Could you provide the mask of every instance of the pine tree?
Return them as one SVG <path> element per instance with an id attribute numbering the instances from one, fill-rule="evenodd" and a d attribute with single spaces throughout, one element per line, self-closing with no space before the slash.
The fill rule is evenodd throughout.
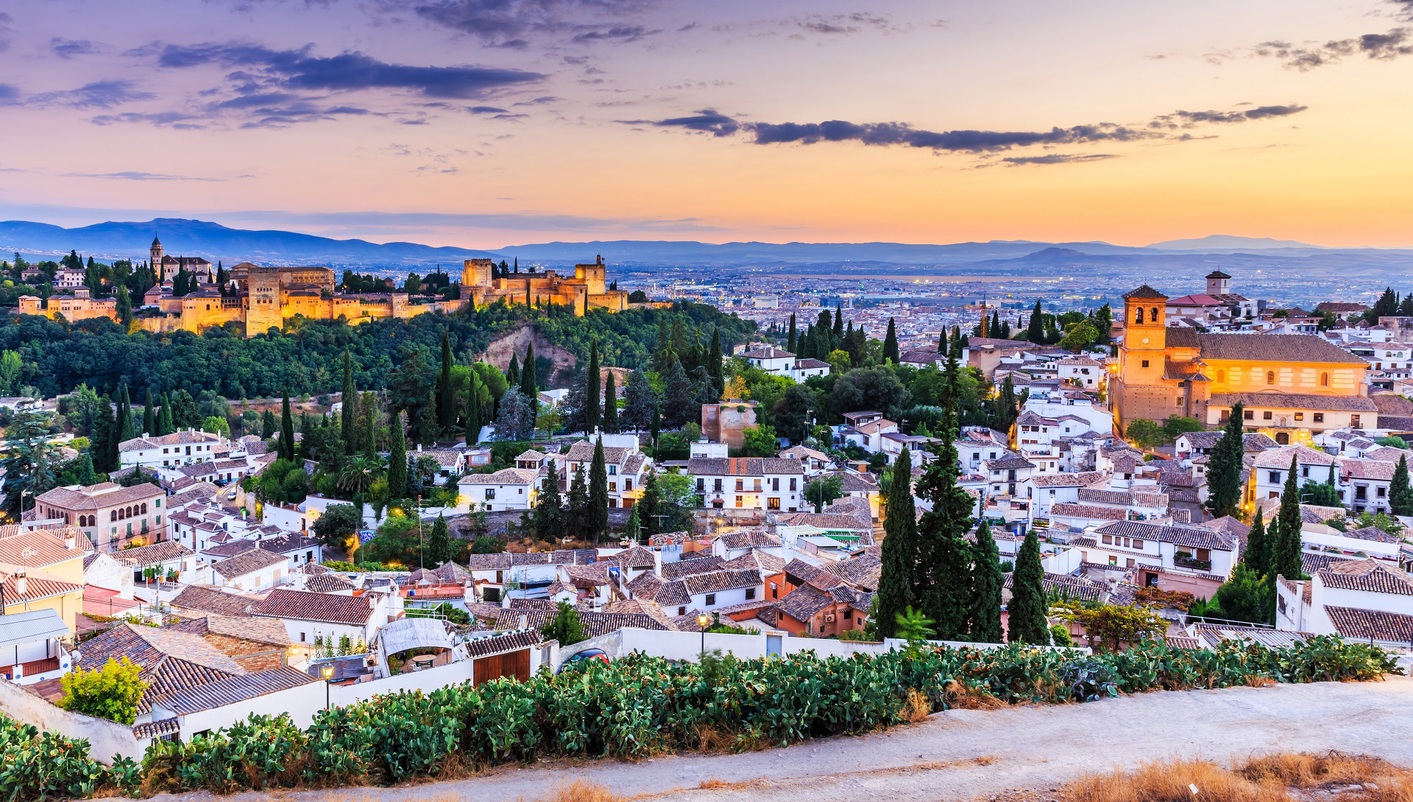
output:
<path id="1" fill-rule="evenodd" d="M 602 429 L 607 433 L 619 433 L 619 421 L 615 374 L 610 371 L 606 380 L 604 397 Z"/>
<path id="2" fill-rule="evenodd" d="M 295 461 L 296 455 L 294 429 L 289 393 L 285 390 L 282 397 L 282 411 L 279 450 L 279 458 L 291 461 Z"/>
<path id="3" fill-rule="evenodd" d="M 725 386 L 722 346 L 719 329 L 713 326 L 712 336 L 706 358 L 707 371 L 712 383 L 713 393 L 713 399 L 719 398 Z"/>
<path id="4" fill-rule="evenodd" d="M 840 342 L 841 342 L 844 334 L 844 326 L 842 312 L 842 303 L 837 303 L 833 318 L 832 327 L 832 338 L 830 348 L 825 349 L 825 354 Z"/>
<path id="5" fill-rule="evenodd" d="M 786 350 L 792 353 L 796 353 L 798 346 L 798 340 L 796 316 L 795 313 L 791 313 L 789 320 L 788 335 L 787 339 Z"/>
<path id="6" fill-rule="evenodd" d="M 1233 405 L 1223 435 L 1218 441 L 1211 454 L 1207 474 L 1209 495 L 1206 505 L 1214 517 L 1235 516 L 1242 499 L 1242 489 L 1240 479 L 1244 449 L 1243 425 L 1244 405 L 1238 402 Z"/>
<path id="7" fill-rule="evenodd" d="M 591 351 L 585 378 L 586 386 L 585 419 L 586 433 L 590 433 L 601 425 L 601 393 L 599 355 L 597 341 L 591 343 Z"/>
<path id="8" fill-rule="evenodd" d="M 451 560 L 454 554 L 454 548 L 449 533 L 449 528 L 444 518 L 439 515 L 426 540 L 424 548 L 424 565 L 439 566 Z"/>
<path id="9" fill-rule="evenodd" d="M 566 525 L 565 529 L 571 536 L 580 539 L 587 539 L 591 531 L 590 498 L 585 474 L 581 466 L 575 473 L 569 488 L 567 503 Z"/>
<path id="10" fill-rule="evenodd" d="M 880 637 L 894 637 L 896 628 L 896 617 L 910 607 L 918 605 L 919 544 L 914 499 L 912 492 L 911 454 L 905 446 L 894 462 L 887 499 L 881 559 L 881 573 L 875 599 L 874 622 Z"/>
<path id="11" fill-rule="evenodd" d="M 390 450 L 387 477 L 389 499 L 401 499 L 406 497 L 408 486 L 408 464 L 405 435 L 401 412 L 393 409 L 389 422 Z"/>
<path id="12" fill-rule="evenodd" d="M 441 432 L 448 432 L 454 427 L 456 418 L 455 387 L 452 376 L 453 355 L 450 343 L 449 332 L 443 331 L 441 338 L 441 362 L 436 384 L 436 412 L 437 424 Z"/>
<path id="13" fill-rule="evenodd" d="M 1026 338 L 1029 342 L 1036 343 L 1043 343 L 1045 334 L 1044 322 L 1044 316 L 1042 310 L 1041 302 L 1038 298 L 1028 321 Z"/>
<path id="14" fill-rule="evenodd" d="M 562 534 L 565 516 L 559 486 L 559 480 L 554 460 L 549 460 L 547 464 L 547 473 L 535 505 L 534 524 L 536 537 L 543 541 L 550 542 L 557 540 Z"/>
<path id="15" fill-rule="evenodd" d="M 596 547 L 602 533 L 606 531 L 608 523 L 608 485 L 606 461 L 602 438 L 599 438 L 596 442 L 589 475 L 589 505 L 588 526 Z"/>
<path id="16" fill-rule="evenodd" d="M 1303 522 L 1300 509 L 1298 455 L 1293 455 L 1282 493 L 1280 507 L 1276 518 L 1279 528 L 1279 539 L 1275 541 L 1275 546 L 1271 561 L 1271 577 L 1278 575 L 1289 580 L 1297 580 L 1303 575 L 1301 559 Z"/>
<path id="17" fill-rule="evenodd" d="M 1001 622 L 1002 593 L 1004 577 L 1000 569 L 999 550 L 986 522 L 983 518 L 977 530 L 975 543 L 972 547 L 972 601 L 970 641 L 986 643 L 1003 643 L 1003 632 Z"/>
<path id="18" fill-rule="evenodd" d="M 1269 573 L 1271 544 L 1264 524 L 1262 512 L 1258 509 L 1248 535 L 1246 549 L 1243 555 L 1243 562 L 1254 571 L 1257 575 L 1264 576 Z"/>
<path id="19" fill-rule="evenodd" d="M 157 416 L 155 411 L 152 392 L 149 386 L 146 391 L 143 419 L 143 433 L 149 435 L 155 435 L 157 432 Z"/>
<path id="20" fill-rule="evenodd" d="M 1406 456 L 1401 456 L 1392 477 L 1389 493 L 1389 500 L 1392 513 L 1396 516 L 1408 516 L 1413 515 L 1413 487 L 1410 487 L 1410 479 Z M 1409 297 L 1413 297 L 1412 292 Z"/>
<path id="21" fill-rule="evenodd" d="M 345 455 L 352 456 L 357 450 L 355 436 L 358 400 L 354 385 L 351 353 L 346 349 L 343 356 L 343 376 L 341 402 L 341 435 L 344 443 Z"/>
<path id="22" fill-rule="evenodd" d="M 1012 597 L 1008 607 L 1008 642 L 1047 646 L 1051 642 L 1048 627 L 1048 603 L 1043 586 L 1044 574 L 1036 531 L 1032 529 L 1027 532 L 1018 554 L 1013 574 Z"/>
<path id="23" fill-rule="evenodd" d="M 898 364 L 900 360 L 899 347 L 896 333 L 894 317 L 889 317 L 887 330 L 883 346 L 882 356 L 885 362 L 890 362 L 894 364 Z"/>

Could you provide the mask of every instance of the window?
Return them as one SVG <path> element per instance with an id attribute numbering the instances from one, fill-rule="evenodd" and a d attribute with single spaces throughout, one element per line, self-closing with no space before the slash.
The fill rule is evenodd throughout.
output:
<path id="1" fill-rule="evenodd" d="M 1262 413 L 1262 419 L 1268 421 L 1273 419 L 1273 411 L 1267 410 Z"/>
<path id="2" fill-rule="evenodd" d="M 1293 414 L 1296 421 L 1304 421 L 1304 412 L 1297 412 Z"/>
<path id="3" fill-rule="evenodd" d="M 1136 539 L 1132 541 L 1132 548 L 1140 550 L 1144 548 L 1144 541 L 1140 539 Z"/>
<path id="4" fill-rule="evenodd" d="M 697 493 L 705 493 L 705 482 L 704 478 L 697 478 Z"/>
<path id="5" fill-rule="evenodd" d="M 1145 322 L 1144 317 L 1144 310 L 1141 306 L 1136 308 L 1135 323 L 1138 324 L 1142 324 Z"/>
<path id="6" fill-rule="evenodd" d="M 1244 411 L 1243 419 L 1249 421 L 1254 419 L 1254 410 L 1248 409 Z"/>
<path id="7" fill-rule="evenodd" d="M 608 475 L 612 476 L 617 474 L 617 465 L 608 465 Z"/>
<path id="8" fill-rule="evenodd" d="M 1361 416 L 1357 414 L 1353 414 L 1350 418 L 1350 424 L 1351 428 L 1356 428 L 1356 429 L 1361 427 Z"/>
<path id="9" fill-rule="evenodd" d="M 745 596 L 746 600 L 754 600 L 756 597 L 756 589 L 752 587 L 753 588 L 747 588 L 745 592 Z"/>
<path id="10" fill-rule="evenodd" d="M 1376 495 L 1378 498 L 1382 498 L 1386 497 L 1387 489 L 1383 487 L 1376 487 Z"/>
<path id="11" fill-rule="evenodd" d="M 1324 423 L 1324 413 L 1313 413 L 1312 419 L 1314 423 Z"/>
<path id="12" fill-rule="evenodd" d="M 1309 466 L 1302 466 L 1302 478 L 1308 478 L 1310 475 L 1310 470 Z"/>
<path id="13" fill-rule="evenodd" d="M 1149 360 L 1142 360 L 1141 365 L 1143 368 L 1147 368 L 1151 365 L 1150 364 Z"/>
<path id="14" fill-rule="evenodd" d="M 705 605 L 710 606 L 715 605 L 716 601 L 716 594 L 706 594 L 705 599 Z"/>
<path id="15" fill-rule="evenodd" d="M 744 492 L 744 479 L 739 479 L 739 477 L 736 481 L 736 486 L 735 488 L 737 492 Z"/>
<path id="16" fill-rule="evenodd" d="M 1328 372 L 1321 372 L 1319 379 L 1319 383 L 1321 387 L 1328 387 L 1330 378 Z"/>
<path id="17" fill-rule="evenodd" d="M 771 487 L 772 491 L 779 491 L 780 487 L 779 478 L 777 477 L 771 479 Z"/>
<path id="18" fill-rule="evenodd" d="M 797 490 L 797 478 L 791 477 L 789 484 L 789 490 L 793 492 Z"/>
<path id="19" fill-rule="evenodd" d="M 723 488 L 723 480 L 719 478 L 714 481 L 714 492 L 722 492 Z"/>
<path id="20" fill-rule="evenodd" d="M 1102 543 L 1105 545 L 1113 545 L 1113 539 L 1111 535 L 1106 534 L 1102 536 Z"/>
<path id="21" fill-rule="evenodd" d="M 1281 475 L 1279 471 L 1268 471 L 1268 482 L 1271 484 L 1281 484 Z"/>
<path id="22" fill-rule="evenodd" d="M 1150 312 L 1151 322 L 1155 324 L 1159 322 L 1159 311 L 1157 307 L 1151 307 Z"/>
<path id="23" fill-rule="evenodd" d="M 1216 373 L 1216 378 L 1217 382 L 1222 383 L 1226 382 L 1226 373 L 1224 369 L 1219 369 Z"/>
<path id="24" fill-rule="evenodd" d="M 496 496 L 494 488 L 487 488 L 485 492 L 484 497 L 486 501 L 494 500 Z"/>
<path id="25" fill-rule="evenodd" d="M 1266 385 L 1275 385 L 1276 375 L 1274 371 L 1267 371 L 1266 376 Z"/>

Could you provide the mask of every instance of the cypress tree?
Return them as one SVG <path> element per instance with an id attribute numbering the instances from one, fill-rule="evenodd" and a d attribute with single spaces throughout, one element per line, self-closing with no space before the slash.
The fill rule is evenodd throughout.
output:
<path id="1" fill-rule="evenodd" d="M 1281 502 L 1277 517 L 1279 533 L 1271 560 L 1271 579 L 1278 575 L 1290 580 L 1298 580 L 1302 575 L 1301 555 L 1303 526 L 1299 498 L 1298 455 L 1293 455 L 1281 498 Z"/>
<path id="2" fill-rule="evenodd" d="M 163 394 L 160 407 L 157 418 L 158 419 L 157 434 L 163 435 L 173 433 L 174 429 L 174 424 L 171 409 L 171 404 L 169 395 Z M 266 415 L 270 414 L 267 409 Z M 268 434 L 263 436 L 268 438 Z"/>
<path id="3" fill-rule="evenodd" d="M 1026 339 L 1030 342 L 1035 343 L 1043 343 L 1045 338 L 1044 317 L 1042 311 L 1041 302 L 1037 298 L 1028 322 Z"/>
<path id="4" fill-rule="evenodd" d="M 611 371 L 607 377 L 605 387 L 602 428 L 605 433 L 617 433 L 619 429 L 616 384 L 615 374 Z"/>
<path id="5" fill-rule="evenodd" d="M 1239 402 L 1233 405 L 1223 435 L 1218 441 L 1212 452 L 1207 472 L 1209 497 L 1205 505 L 1215 518 L 1236 515 L 1242 497 L 1240 478 L 1244 448 L 1243 426 L 1244 406 Z"/>
<path id="6" fill-rule="evenodd" d="M 1003 634 L 1001 622 L 1002 593 L 1004 578 L 1000 568 L 999 550 L 984 518 L 977 529 L 976 542 L 972 546 L 973 575 L 972 580 L 971 641 L 990 643 L 1003 643 Z"/>
<path id="7" fill-rule="evenodd" d="M 284 390 L 282 401 L 282 411 L 280 437 L 279 457 L 291 461 L 295 460 L 295 446 L 294 427 L 288 390 Z"/>
<path id="8" fill-rule="evenodd" d="M 797 353 L 798 341 L 796 315 L 792 312 L 789 319 L 788 333 L 786 350 L 792 353 Z"/>
<path id="9" fill-rule="evenodd" d="M 1043 586 L 1044 575 L 1036 532 L 1032 529 L 1027 532 L 1016 560 L 1012 586 L 1012 596 L 1008 609 L 1008 642 L 1047 646 L 1050 642 L 1050 634 L 1048 630 L 1048 604 Z"/>
<path id="10" fill-rule="evenodd" d="M 100 412 L 94 418 L 90 435 L 90 452 L 95 469 L 100 472 L 106 472 L 116 469 L 109 464 L 110 452 L 109 442 L 114 436 L 114 430 L 116 418 L 112 411 L 108 396 L 100 396 L 101 407 Z"/>
<path id="11" fill-rule="evenodd" d="M 144 433 L 152 435 L 157 434 L 157 423 L 151 387 L 146 390 L 143 418 L 143 429 Z"/>
<path id="12" fill-rule="evenodd" d="M 537 423 L 539 400 L 538 402 L 538 394 L 536 359 L 533 341 L 527 347 L 524 364 L 521 373 L 520 390 L 527 400 L 529 408 L 531 430 Z"/>
<path id="13" fill-rule="evenodd" d="M 589 504 L 587 522 L 596 547 L 601 534 L 606 531 L 608 523 L 608 485 L 605 454 L 602 439 L 600 437 L 596 442 L 589 475 Z"/>
<path id="14" fill-rule="evenodd" d="M 466 443 L 469 446 L 479 443 L 480 432 L 483 425 L 480 396 L 481 384 L 478 374 L 473 369 L 470 379 L 470 384 L 466 406 L 465 417 Z"/>
<path id="15" fill-rule="evenodd" d="M 454 548 L 450 538 L 448 525 L 440 514 L 427 537 L 424 549 L 424 565 L 439 566 L 451 560 L 454 552 Z"/>
<path id="16" fill-rule="evenodd" d="M 271 439 L 278 433 L 278 423 L 272 411 L 267 409 L 262 413 L 261 423 L 262 439 Z M 170 416 L 165 419 L 168 426 L 170 423 Z M 167 406 L 162 409 L 166 412 Z"/>
<path id="17" fill-rule="evenodd" d="M 586 539 L 590 532 L 589 493 L 584 471 L 581 466 L 575 473 L 569 488 L 568 496 L 566 505 L 567 509 L 565 530 L 571 537 Z"/>
<path id="18" fill-rule="evenodd" d="M 554 461 L 547 462 L 547 473 L 535 505 L 534 522 L 535 534 L 540 540 L 551 542 L 557 539 L 562 533 L 564 522 L 564 511 L 560 492 L 558 476 Z"/>
<path id="19" fill-rule="evenodd" d="M 436 407 L 437 425 L 443 433 L 449 431 L 454 427 L 456 418 L 455 389 L 452 377 L 453 356 L 448 331 L 443 331 L 440 344 L 441 348 L 441 357 L 440 368 L 436 384 Z"/>
<path id="20" fill-rule="evenodd" d="M 919 546 L 914 498 L 912 493 L 911 458 L 909 450 L 905 446 L 894 462 L 887 499 L 881 559 L 881 573 L 875 599 L 874 622 L 880 637 L 893 637 L 896 631 L 896 617 L 910 607 L 916 607 L 918 603 Z"/>
<path id="21" fill-rule="evenodd" d="M 882 356 L 885 361 L 897 364 L 900 360 L 899 347 L 895 327 L 895 321 L 893 317 L 889 317 L 887 330 L 883 346 Z"/>
<path id="22" fill-rule="evenodd" d="M 351 355 L 346 348 L 343 357 L 343 380 L 342 385 L 341 434 L 344 444 L 345 455 L 352 456 L 357 450 L 355 439 L 355 433 L 357 421 L 357 392 L 354 386 Z"/>
<path id="23" fill-rule="evenodd" d="M 662 425 L 661 410 L 661 401 L 655 400 L 653 406 L 650 430 L 651 439 L 654 449 L 656 449 Z"/>
<path id="24" fill-rule="evenodd" d="M 601 394 L 599 354 L 596 340 L 591 345 L 591 352 L 585 378 L 586 383 L 585 404 L 585 419 L 586 433 L 590 433 L 601 424 Z"/>
<path id="25" fill-rule="evenodd" d="M 941 397 L 943 416 L 936 433 L 944 441 L 940 452 L 927 468 L 918 488 L 919 495 L 931 501 L 931 509 L 924 513 L 919 524 L 920 561 L 930 572 L 921 595 L 921 610 L 934 621 L 939 638 L 955 640 L 967 637 L 972 601 L 970 547 L 963 537 L 970 527 L 974 501 L 959 485 L 960 466 L 955 440 L 958 433 L 956 415 L 960 391 L 958 361 L 949 358 L 944 376 L 944 387 Z"/>
<path id="26" fill-rule="evenodd" d="M 405 433 L 400 410 L 394 410 L 389 421 L 390 449 L 387 477 L 389 499 L 401 499 L 406 497 L 408 486 L 408 465 Z"/>
<path id="27" fill-rule="evenodd" d="M 719 329 L 714 326 L 707 356 L 707 369 L 712 382 L 715 398 L 719 398 L 725 386 L 724 375 L 722 346 Z"/>
<path id="28" fill-rule="evenodd" d="M 842 340 L 844 333 L 844 326 L 842 314 L 842 303 L 837 303 L 833 318 L 831 347 L 825 351 L 832 350 Z"/>
<path id="29" fill-rule="evenodd" d="M 125 381 L 119 386 L 118 410 L 117 410 L 120 434 L 119 442 L 132 439 L 138 434 L 134 430 L 129 392 Z"/>
<path id="30" fill-rule="evenodd" d="M 945 354 L 948 352 L 947 333 L 944 325 L 939 333 L 939 337 L 937 349 L 937 354 Z"/>
<path id="31" fill-rule="evenodd" d="M 520 374 L 520 368 L 517 355 L 512 354 L 511 358 L 505 373 L 508 387 L 518 387 L 521 381 Z"/>
<path id="32" fill-rule="evenodd" d="M 1392 477 L 1389 494 L 1389 500 L 1392 513 L 1396 516 L 1406 516 L 1413 515 L 1413 487 L 1410 487 L 1410 478 L 1406 456 L 1401 456 Z"/>
<path id="33" fill-rule="evenodd" d="M 1258 509 L 1248 536 L 1246 550 L 1243 556 L 1243 562 L 1258 575 L 1263 576 L 1269 574 L 1271 544 L 1264 525 L 1262 512 Z"/>

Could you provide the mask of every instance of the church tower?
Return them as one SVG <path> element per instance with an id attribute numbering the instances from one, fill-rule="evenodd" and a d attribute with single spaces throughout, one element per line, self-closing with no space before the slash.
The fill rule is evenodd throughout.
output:
<path id="1" fill-rule="evenodd" d="M 1216 270 L 1206 276 L 1206 294 L 1215 297 L 1230 294 L 1230 282 L 1231 276 L 1219 270 Z"/>
<path id="2" fill-rule="evenodd" d="M 1136 417 L 1162 420 L 1175 411 L 1164 381 L 1166 369 L 1166 331 L 1165 308 L 1167 297 L 1146 284 L 1124 295 L 1124 327 L 1123 340 L 1118 352 L 1118 374 L 1114 377 L 1111 398 L 1121 428 Z"/>
<path id="3" fill-rule="evenodd" d="M 161 281 L 162 261 L 164 254 L 164 249 L 158 238 L 154 235 L 154 239 L 150 247 L 150 266 L 159 276 L 158 280 Z"/>

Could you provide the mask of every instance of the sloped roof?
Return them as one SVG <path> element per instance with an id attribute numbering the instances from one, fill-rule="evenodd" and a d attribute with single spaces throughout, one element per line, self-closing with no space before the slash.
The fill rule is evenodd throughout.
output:
<path id="1" fill-rule="evenodd" d="M 1335 363 L 1368 365 L 1363 359 L 1334 345 L 1322 337 L 1311 335 L 1287 334 L 1255 334 L 1199 333 L 1197 339 L 1203 360 L 1232 360 L 1266 362 Z"/>
<path id="2" fill-rule="evenodd" d="M 304 672 L 288 666 L 279 666 L 272 669 L 255 673 L 233 676 L 196 686 L 173 691 L 155 701 L 153 705 L 181 716 L 231 705 L 236 705 L 261 696 L 313 683 L 318 681 Z"/>
<path id="3" fill-rule="evenodd" d="M 207 587 L 195 585 L 187 585 L 174 597 L 169 601 L 171 605 L 178 608 L 203 611 L 229 616 L 248 616 L 250 608 L 259 603 L 258 600 L 244 597 Z"/>
<path id="4" fill-rule="evenodd" d="M 370 600 L 365 596 L 354 597 L 283 589 L 275 589 L 251 611 L 253 615 L 320 622 L 353 626 L 363 626 L 367 624 L 373 612 Z"/>

